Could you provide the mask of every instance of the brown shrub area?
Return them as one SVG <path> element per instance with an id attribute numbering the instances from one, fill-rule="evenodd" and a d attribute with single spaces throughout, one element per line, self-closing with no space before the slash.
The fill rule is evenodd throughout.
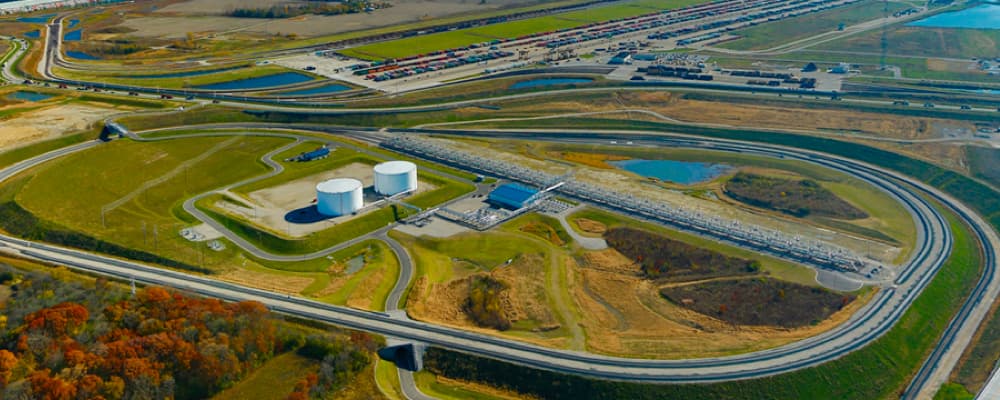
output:
<path id="1" fill-rule="evenodd" d="M 718 277 L 755 274 L 761 269 L 758 261 L 732 257 L 710 250 L 694 246 L 656 234 L 642 230 L 624 227 L 610 229 L 604 236 L 608 245 L 630 259 L 640 264 L 646 278 L 670 281 L 690 281 Z"/>
<path id="2" fill-rule="evenodd" d="M 579 218 L 575 220 L 578 227 L 585 232 L 590 233 L 600 234 L 604 234 L 608 229 L 606 225 L 600 222 L 584 218 Z"/>
<path id="3" fill-rule="evenodd" d="M 660 294 L 677 305 L 735 324 L 794 328 L 818 324 L 854 300 L 855 296 L 768 278 L 736 280 L 720 280 L 661 288 Z"/>
<path id="4" fill-rule="evenodd" d="M 744 173 L 737 174 L 726 183 L 724 190 L 727 195 L 739 201 L 758 207 L 770 209 L 798 217 L 804 217 L 812 215 L 851 220 L 867 218 L 868 214 L 842 199 L 812 180 L 791 180 L 774 177 Z"/>

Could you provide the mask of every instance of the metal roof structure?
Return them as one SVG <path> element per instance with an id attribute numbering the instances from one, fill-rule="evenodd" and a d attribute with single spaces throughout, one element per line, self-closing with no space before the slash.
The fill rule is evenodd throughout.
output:
<path id="1" fill-rule="evenodd" d="M 504 184 L 499 186 L 489 194 L 488 200 L 501 206 L 517 209 L 527 206 L 539 192 L 538 190 L 527 186 L 515 183 Z"/>

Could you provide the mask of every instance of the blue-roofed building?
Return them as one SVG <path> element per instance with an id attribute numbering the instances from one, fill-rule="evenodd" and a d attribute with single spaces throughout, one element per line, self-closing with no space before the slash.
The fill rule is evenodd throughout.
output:
<path id="1" fill-rule="evenodd" d="M 330 148 L 324 146 L 317 149 L 307 152 L 302 153 L 295 157 L 286 160 L 286 161 L 305 162 L 326 158 L 330 152 Z"/>
<path id="2" fill-rule="evenodd" d="M 488 197 L 489 202 L 501 207 L 515 209 L 519 209 L 531 204 L 536 198 L 539 192 L 538 190 L 527 186 L 516 183 L 507 183 L 499 186 L 490 193 Z"/>

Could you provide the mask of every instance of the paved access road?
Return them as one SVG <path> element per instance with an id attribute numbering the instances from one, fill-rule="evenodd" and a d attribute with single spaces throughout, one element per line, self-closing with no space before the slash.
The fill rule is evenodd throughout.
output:
<path id="1" fill-rule="evenodd" d="M 911 181 L 918 189 L 900 184 L 894 174 L 848 160 L 798 150 L 735 142 L 667 136 L 653 138 L 643 135 L 650 145 L 669 145 L 708 146 L 721 150 L 749 152 L 803 159 L 848 172 L 889 192 L 915 213 L 920 231 L 919 242 L 914 257 L 901 274 L 895 288 L 887 288 L 863 310 L 841 326 L 827 333 L 782 347 L 738 356 L 688 360 L 636 360 L 551 349 L 495 337 L 413 321 L 383 313 L 371 313 L 304 300 L 216 281 L 209 278 L 162 269 L 39 243 L 32 243 L 10 237 L 0 237 L 0 243 L 28 255 L 75 267 L 148 283 L 170 286 L 231 300 L 247 299 L 261 301 L 273 310 L 401 338 L 536 367 L 603 378 L 656 382 L 707 382 L 749 378 L 781 373 L 818 364 L 838 357 L 863 346 L 890 328 L 946 258 L 951 244 L 950 232 L 942 217 L 917 193 L 928 188 Z M 0 171 L 0 180 L 18 171 L 59 156 L 51 153 Z M 931 194 L 950 205 L 955 202 L 931 190 Z M 604 140 L 601 134 L 580 140 Z M 493 132 L 494 137 L 509 134 Z M 358 136 L 372 133 L 359 131 Z"/>

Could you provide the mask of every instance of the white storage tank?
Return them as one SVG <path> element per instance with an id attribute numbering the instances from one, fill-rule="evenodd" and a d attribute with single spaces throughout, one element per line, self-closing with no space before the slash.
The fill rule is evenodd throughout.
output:
<path id="1" fill-rule="evenodd" d="M 362 208 L 363 206 L 363 185 L 359 180 L 346 178 L 327 180 L 316 185 L 317 195 L 317 209 L 320 214 L 328 216 L 338 216 L 350 214 Z"/>
<path id="2" fill-rule="evenodd" d="M 374 187 L 376 192 L 382 195 L 391 196 L 400 193 L 414 191 L 417 189 L 417 168 L 414 163 L 406 161 L 391 161 L 378 164 L 374 168 Z"/>

